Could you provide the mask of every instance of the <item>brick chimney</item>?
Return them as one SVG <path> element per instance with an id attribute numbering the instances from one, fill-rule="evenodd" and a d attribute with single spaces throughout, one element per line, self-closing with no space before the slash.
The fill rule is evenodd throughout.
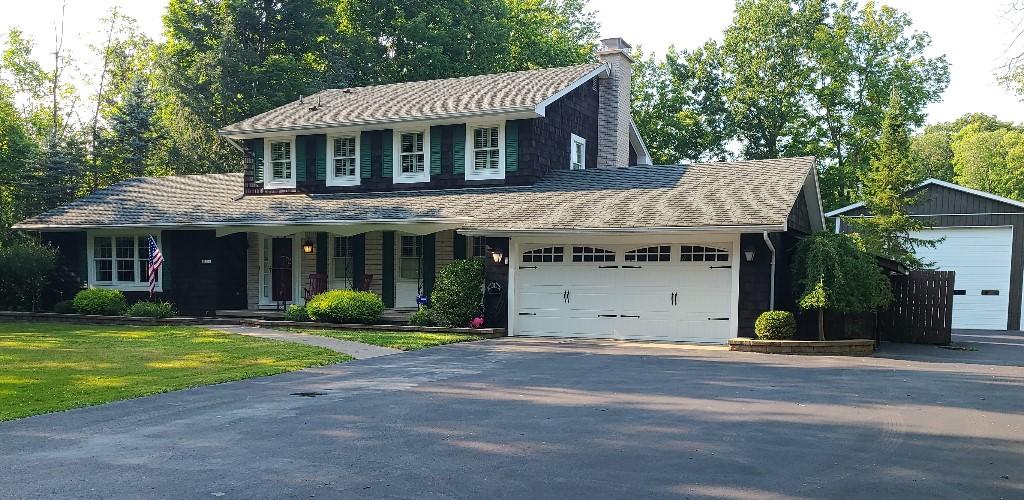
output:
<path id="1" fill-rule="evenodd" d="M 597 54 L 599 60 L 610 67 L 609 75 L 599 81 L 600 96 L 598 122 L 599 126 L 598 134 L 597 167 L 616 167 L 627 166 L 629 161 L 629 133 L 631 110 L 631 80 L 633 59 L 630 54 L 632 47 L 621 38 L 610 38 L 601 40 L 601 45 Z"/>

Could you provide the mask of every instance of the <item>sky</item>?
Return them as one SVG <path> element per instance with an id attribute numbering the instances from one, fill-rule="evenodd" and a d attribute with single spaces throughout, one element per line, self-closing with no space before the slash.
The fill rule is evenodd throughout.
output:
<path id="1" fill-rule="evenodd" d="M 950 65 L 950 84 L 941 102 L 932 103 L 927 110 L 929 123 L 952 120 L 967 112 L 985 112 L 1006 120 L 1024 123 L 1024 104 L 1019 97 L 1002 87 L 997 81 L 998 70 L 1012 51 L 1008 46 L 1012 39 L 1012 24 L 1005 14 L 1010 0 L 880 0 L 886 4 L 908 13 L 914 22 L 914 29 L 929 32 L 933 41 L 929 56 L 945 54 Z M 711 38 L 719 39 L 732 17 L 733 0 L 590 0 L 591 9 L 596 10 L 603 37 L 622 37 L 635 47 L 640 46 L 647 52 L 663 53 L 671 44 L 681 49 L 696 47 Z M 114 6 L 138 21 L 140 30 L 158 39 L 162 32 L 161 17 L 167 4 L 166 0 L 66 0 L 65 43 L 81 61 L 82 74 L 87 74 L 96 63 L 88 57 L 88 44 L 99 42 L 99 19 Z M 58 18 L 63 0 L 5 0 L 4 15 L 0 20 L 0 30 L 16 25 L 37 40 L 38 58 L 53 50 L 54 20 Z"/>

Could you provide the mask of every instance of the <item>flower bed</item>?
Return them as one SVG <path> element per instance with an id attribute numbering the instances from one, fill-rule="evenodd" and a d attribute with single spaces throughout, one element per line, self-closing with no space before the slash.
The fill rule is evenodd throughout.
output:
<path id="1" fill-rule="evenodd" d="M 875 349 L 875 341 L 868 339 L 840 340 L 830 341 L 776 340 L 767 340 L 744 338 L 735 338 L 728 341 L 730 350 L 734 351 L 773 354 L 820 355 L 869 356 L 873 354 Z"/>

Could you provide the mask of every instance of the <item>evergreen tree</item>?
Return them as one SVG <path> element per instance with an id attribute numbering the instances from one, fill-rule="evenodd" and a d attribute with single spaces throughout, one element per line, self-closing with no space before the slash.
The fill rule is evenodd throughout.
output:
<path id="1" fill-rule="evenodd" d="M 133 80 L 126 96 L 112 111 L 108 119 L 109 129 L 100 140 L 100 159 L 101 185 L 109 185 L 127 178 L 147 175 L 154 158 L 153 152 L 159 138 L 154 121 L 156 110 L 154 101 L 150 95 L 147 82 L 140 76 L 136 76 Z"/>
<path id="2" fill-rule="evenodd" d="M 933 247 L 940 241 L 917 238 L 910 233 L 924 229 L 926 225 L 918 218 L 912 217 L 907 211 L 907 207 L 916 203 L 917 197 L 909 193 L 921 182 L 920 174 L 910 157 L 910 138 L 907 115 L 898 91 L 893 87 L 882 125 L 881 138 L 870 163 L 870 167 L 861 177 L 863 202 L 871 217 L 845 219 L 858 231 L 865 251 L 897 261 L 912 269 L 927 267 L 928 263 L 922 262 L 915 253 L 915 248 Z"/>

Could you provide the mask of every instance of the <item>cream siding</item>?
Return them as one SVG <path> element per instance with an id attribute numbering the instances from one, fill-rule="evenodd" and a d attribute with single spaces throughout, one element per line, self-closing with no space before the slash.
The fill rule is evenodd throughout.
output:
<path id="1" fill-rule="evenodd" d="M 259 233 L 246 233 L 248 243 L 246 255 L 247 304 L 249 309 L 257 309 L 259 305 L 260 270 L 259 259 Z"/>
<path id="2" fill-rule="evenodd" d="M 436 233 L 435 244 L 435 268 L 438 272 L 447 264 L 454 260 L 454 238 L 455 232 L 451 230 Z"/>
<path id="3" fill-rule="evenodd" d="M 382 261 L 383 243 L 382 232 L 369 232 L 365 234 L 365 274 L 373 275 L 370 290 L 382 296 L 383 263 Z"/>

